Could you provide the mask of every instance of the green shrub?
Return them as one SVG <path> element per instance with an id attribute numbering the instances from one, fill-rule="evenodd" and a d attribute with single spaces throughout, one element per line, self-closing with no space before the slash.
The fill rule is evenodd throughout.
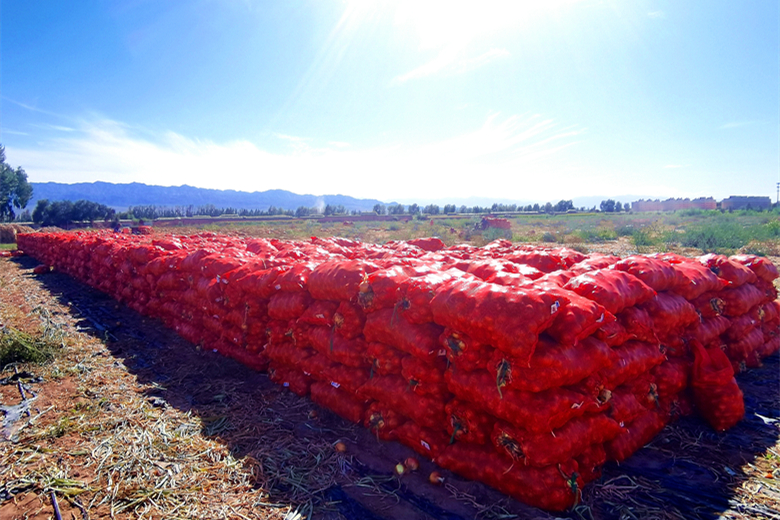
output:
<path id="1" fill-rule="evenodd" d="M 45 363 L 51 361 L 60 347 L 60 344 L 50 339 L 42 337 L 36 337 L 9 327 L 0 332 L 0 369 L 11 363 Z"/>
<path id="2" fill-rule="evenodd" d="M 628 225 L 623 225 L 616 228 L 615 231 L 616 235 L 620 237 L 633 236 L 634 232 L 636 231 L 635 227 L 631 224 L 626 224 Z"/>
<path id="3" fill-rule="evenodd" d="M 726 253 L 740 248 L 747 244 L 750 240 L 751 234 L 747 229 L 735 222 L 730 220 L 725 221 L 709 223 L 689 228 L 681 237 L 681 244 L 685 247 L 693 247 L 698 248 L 707 253 Z"/>
<path id="4" fill-rule="evenodd" d="M 495 228 L 490 227 L 482 233 L 482 238 L 488 242 L 491 242 L 500 238 L 510 240 L 512 239 L 512 234 L 511 230 Z"/>
<path id="5" fill-rule="evenodd" d="M 655 245 L 656 241 L 654 239 L 650 230 L 643 228 L 638 228 L 633 231 L 632 236 L 632 243 L 637 247 L 643 247 Z"/>

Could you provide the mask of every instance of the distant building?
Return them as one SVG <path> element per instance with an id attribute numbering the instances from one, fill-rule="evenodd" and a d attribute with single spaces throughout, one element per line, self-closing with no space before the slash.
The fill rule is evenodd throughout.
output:
<path id="1" fill-rule="evenodd" d="M 632 211 L 637 212 L 666 211 L 674 211 L 686 209 L 717 209 L 718 205 L 716 201 L 711 197 L 706 198 L 687 199 L 668 199 L 663 201 L 655 200 L 641 200 L 632 202 Z"/>
<path id="2" fill-rule="evenodd" d="M 772 206 L 771 197 L 742 196 L 732 196 L 721 201 L 721 208 L 725 210 L 734 209 L 745 209 L 762 210 L 771 209 Z"/>

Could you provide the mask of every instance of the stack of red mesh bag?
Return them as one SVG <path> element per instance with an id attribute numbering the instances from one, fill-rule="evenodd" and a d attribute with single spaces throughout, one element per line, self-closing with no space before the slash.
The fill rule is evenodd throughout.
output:
<path id="1" fill-rule="evenodd" d="M 18 235 L 19 249 L 115 297 L 140 312 L 161 319 L 189 341 L 211 348 L 259 370 L 267 369 L 272 380 L 354 422 L 363 424 L 382 440 L 397 440 L 459 475 L 488 484 L 527 503 L 555 511 L 573 506 L 583 485 L 598 477 L 605 460 L 623 461 L 659 433 L 673 418 L 696 411 L 719 431 L 733 426 L 744 414 L 743 398 L 733 375 L 780 349 L 780 310 L 773 281 L 779 274 L 769 260 L 749 255 L 688 258 L 671 254 L 618 257 L 515 245 L 501 239 L 482 248 L 463 245 L 447 248 L 439 239 L 421 239 L 378 246 L 336 238 L 309 241 L 248 240 L 209 234 L 160 238 L 93 233 Z"/>

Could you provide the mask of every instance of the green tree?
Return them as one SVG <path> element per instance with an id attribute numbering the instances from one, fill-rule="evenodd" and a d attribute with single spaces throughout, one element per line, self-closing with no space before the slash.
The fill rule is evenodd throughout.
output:
<path id="1" fill-rule="evenodd" d="M 623 211 L 623 206 L 621 202 L 619 201 L 618 200 L 615 204 L 615 212 L 619 212 Z"/>
<path id="2" fill-rule="evenodd" d="M 456 206 L 453 204 L 446 204 L 443 209 L 443 213 L 446 214 L 451 214 L 456 212 Z"/>
<path id="3" fill-rule="evenodd" d="M 0 145 L 0 222 L 14 220 L 16 215 L 14 208 L 21 210 L 26 207 L 33 194 L 33 189 L 31 185 L 28 181 L 26 172 L 20 167 L 13 169 L 10 165 L 6 163 L 4 146 Z"/>
<path id="4" fill-rule="evenodd" d="M 372 211 L 378 215 L 384 215 L 386 212 L 386 206 L 382 204 L 379 203 L 375 204 Z"/>
<path id="5" fill-rule="evenodd" d="M 410 205 L 409 204 L 408 210 L 409 214 L 414 215 L 419 213 L 420 211 L 419 205 L 415 203 Z"/>
<path id="6" fill-rule="evenodd" d="M 601 201 L 600 206 L 600 208 L 602 212 L 614 212 L 616 207 L 616 202 L 611 199 L 607 199 L 609 200 Z"/>

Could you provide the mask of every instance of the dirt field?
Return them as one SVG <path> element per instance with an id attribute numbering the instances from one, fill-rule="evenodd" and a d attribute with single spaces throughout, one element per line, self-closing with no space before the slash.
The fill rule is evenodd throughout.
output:
<path id="1" fill-rule="evenodd" d="M 489 488 L 445 473 L 444 485 L 428 484 L 432 463 L 422 460 L 420 471 L 397 478 L 393 466 L 413 453 L 397 443 L 379 442 L 364 430 L 271 383 L 267 377 L 213 353 L 198 350 L 156 321 L 142 316 L 62 274 L 33 275 L 34 259 L 0 259 L 0 324 L 38 334 L 43 326 L 61 335 L 64 347 L 55 361 L 47 365 L 8 367 L 0 375 L 0 405 L 11 407 L 33 394 L 30 413 L 11 423 L 6 415 L 0 441 L 0 518 L 53 518 L 53 494 L 64 518 L 148 518 L 499 519 L 548 519 L 554 516 L 508 499 Z M 580 506 L 561 516 L 580 519 L 669 518 L 780 518 L 780 365 L 776 354 L 761 368 L 738 376 L 747 409 L 745 420 L 727 433 L 718 435 L 696 418 L 686 418 L 666 428 L 653 442 L 621 465 L 606 465 L 602 478 L 585 488 Z M 347 446 L 343 454 L 334 448 L 340 440 Z"/>

